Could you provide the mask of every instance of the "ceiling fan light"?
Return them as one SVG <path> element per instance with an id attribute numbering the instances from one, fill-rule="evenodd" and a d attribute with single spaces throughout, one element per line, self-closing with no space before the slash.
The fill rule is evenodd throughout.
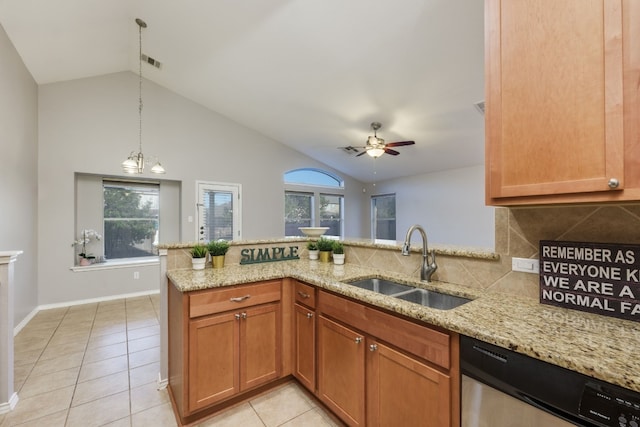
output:
<path id="1" fill-rule="evenodd" d="M 376 158 L 381 156 L 385 152 L 384 148 L 374 147 L 375 148 L 370 148 L 366 151 L 369 156 L 373 158 Z"/>

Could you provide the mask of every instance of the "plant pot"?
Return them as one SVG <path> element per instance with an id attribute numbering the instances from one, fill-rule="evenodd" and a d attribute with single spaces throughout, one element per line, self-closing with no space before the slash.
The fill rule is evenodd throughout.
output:
<path id="1" fill-rule="evenodd" d="M 204 258 L 192 258 L 192 269 L 195 270 L 203 270 L 205 266 L 206 261 L 206 257 L 202 257 Z"/>
<path id="2" fill-rule="evenodd" d="M 309 255 L 309 259 L 312 260 L 317 260 L 319 255 L 319 250 L 308 250 Z"/>
<path id="3" fill-rule="evenodd" d="M 82 257 L 81 257 L 79 261 L 79 265 L 82 266 L 89 266 L 91 263 L 89 259 Z"/>
<path id="4" fill-rule="evenodd" d="M 319 251 L 319 258 L 320 262 L 324 262 L 327 263 L 330 261 L 330 257 L 331 253 L 330 251 Z"/>
<path id="5" fill-rule="evenodd" d="M 339 265 L 340 265 L 344 264 L 345 260 L 345 254 L 333 254 L 333 260 L 334 264 Z"/>
<path id="6" fill-rule="evenodd" d="M 224 267 L 225 255 L 220 255 L 218 256 L 212 256 L 212 267 L 215 268 L 222 268 Z"/>

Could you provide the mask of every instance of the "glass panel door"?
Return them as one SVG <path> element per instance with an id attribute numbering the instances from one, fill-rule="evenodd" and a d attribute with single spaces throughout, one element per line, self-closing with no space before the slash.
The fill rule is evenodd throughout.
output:
<path id="1" fill-rule="evenodd" d="M 240 221 L 240 184 L 223 184 L 198 182 L 198 209 L 197 240 L 205 243 L 213 240 L 224 239 L 229 241 L 241 238 Z"/>

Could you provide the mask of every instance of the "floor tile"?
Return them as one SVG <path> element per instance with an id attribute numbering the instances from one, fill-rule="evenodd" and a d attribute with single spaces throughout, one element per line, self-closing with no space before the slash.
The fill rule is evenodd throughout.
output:
<path id="1" fill-rule="evenodd" d="M 148 327 L 144 327 L 144 328 L 128 330 L 127 335 L 129 340 L 133 340 L 142 338 L 154 335 L 158 335 L 160 332 L 159 326 L 152 326 Z"/>
<path id="2" fill-rule="evenodd" d="M 82 382 L 105 376 L 113 374 L 118 372 L 127 371 L 128 365 L 127 356 L 123 355 L 101 361 L 85 364 L 81 368 L 79 378 L 79 382 Z"/>
<path id="3" fill-rule="evenodd" d="M 86 364 L 91 363 L 119 356 L 127 355 L 127 342 L 122 342 L 106 346 L 91 349 L 91 351 L 87 351 L 83 363 Z"/>
<path id="4" fill-rule="evenodd" d="M 84 352 L 77 352 L 75 353 L 67 354 L 63 356 L 45 360 L 38 361 L 35 365 L 30 375 L 42 375 L 76 367 L 81 365 L 84 354 Z"/>
<path id="5" fill-rule="evenodd" d="M 160 362 L 155 362 L 135 368 L 129 369 L 130 381 L 130 387 L 134 388 L 145 384 L 152 383 L 157 384 L 158 380 L 158 376 L 160 371 Z"/>
<path id="6" fill-rule="evenodd" d="M 304 413 L 281 425 L 281 427 L 335 427 L 339 426 L 324 415 L 323 415 L 319 409 L 313 409 Z"/>
<path id="7" fill-rule="evenodd" d="M 129 354 L 129 364 L 130 368 L 134 368 L 151 363 L 160 361 L 160 351 L 158 346 L 153 348 Z"/>
<path id="8" fill-rule="evenodd" d="M 264 427 L 264 423 L 260 419 L 249 403 L 244 403 L 221 413 L 197 425 L 197 427 L 235 427 L 239 426 L 248 427 Z"/>
<path id="9" fill-rule="evenodd" d="M 77 381 L 80 368 L 76 367 L 70 369 L 59 371 L 53 373 L 36 376 L 36 375 L 29 376 L 20 390 L 19 395 L 20 399 L 31 397 L 62 388 L 75 385 Z"/>
<path id="10" fill-rule="evenodd" d="M 265 395 L 256 398 L 250 401 L 251 405 L 257 413 L 261 420 L 265 423 L 267 427 L 275 427 L 296 417 L 312 409 L 312 407 L 308 402 L 302 391 L 296 386 L 292 384 L 287 384 Z"/>
<path id="11" fill-rule="evenodd" d="M 89 381 L 78 383 L 76 388 L 71 406 L 73 407 L 92 401 L 121 392 L 129 390 L 128 372 L 123 371 L 111 375 L 94 379 Z"/>
<path id="12" fill-rule="evenodd" d="M 116 421 L 129 416 L 129 392 L 125 391 L 120 393 L 96 400 L 74 407 L 69 410 L 69 414 L 67 422 L 67 427 L 96 427 Z"/>
<path id="13" fill-rule="evenodd" d="M 90 349 L 119 343 L 126 342 L 127 338 L 127 335 L 125 331 L 116 333 L 103 335 L 91 335 L 86 349 Z"/>
<path id="14" fill-rule="evenodd" d="M 5 423 L 11 426 L 30 421 L 68 409 L 73 395 L 74 386 L 70 386 L 65 388 L 60 389 L 28 398 L 20 399 L 14 410 L 8 414 Z"/>
<path id="15" fill-rule="evenodd" d="M 127 319 L 127 330 L 131 331 L 132 330 L 157 326 L 159 326 L 159 323 L 157 319 L 153 318 L 154 319 L 149 319 L 131 320 Z"/>
<path id="16" fill-rule="evenodd" d="M 167 403 L 162 405 L 154 407 L 138 413 L 132 414 L 131 418 L 132 424 L 131 422 L 132 427 L 156 427 L 160 426 L 165 427 L 177 427 L 177 423 L 172 409 L 170 404 Z"/>
<path id="17" fill-rule="evenodd" d="M 67 409 L 52 414 L 16 425 L 16 427 L 64 427 L 67 419 L 68 411 Z M 0 422 L 0 426 L 2 425 Z"/>
<path id="18" fill-rule="evenodd" d="M 141 411 L 170 402 L 169 395 L 167 389 L 157 390 L 157 383 L 149 383 L 139 387 L 131 388 L 130 392 L 131 406 L 131 413 L 134 414 Z"/>
<path id="19" fill-rule="evenodd" d="M 147 337 L 133 340 L 129 340 L 128 345 L 128 350 L 132 353 L 160 346 L 160 335 L 154 335 Z"/>
<path id="20" fill-rule="evenodd" d="M 86 339 L 80 341 L 73 341 L 62 344 L 56 344 L 58 345 L 52 343 L 45 348 L 40 357 L 40 360 L 46 360 L 61 357 L 65 355 L 75 353 L 84 352 L 86 345 Z"/>
<path id="21" fill-rule="evenodd" d="M 131 425 L 131 417 L 129 416 L 103 425 L 102 427 L 130 427 Z"/>

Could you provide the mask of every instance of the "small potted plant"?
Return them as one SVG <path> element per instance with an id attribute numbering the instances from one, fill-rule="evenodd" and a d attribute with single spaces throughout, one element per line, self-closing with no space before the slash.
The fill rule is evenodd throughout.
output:
<path id="1" fill-rule="evenodd" d="M 333 257 L 334 264 L 340 265 L 344 264 L 345 260 L 344 247 L 343 243 L 339 241 L 334 241 L 332 245 L 332 249 Z"/>
<path id="2" fill-rule="evenodd" d="M 317 244 L 315 241 L 311 241 L 307 243 L 307 248 L 309 255 L 309 259 L 312 260 L 317 260 L 318 258 L 318 253 L 319 253 Z"/>
<path id="3" fill-rule="evenodd" d="M 87 245 L 94 239 L 98 241 L 103 237 L 96 231 L 92 229 L 83 229 L 81 235 L 82 237 L 74 241 L 72 244 L 73 247 L 82 245 L 81 252 L 77 255 L 80 257 L 79 260 L 78 265 L 83 266 L 87 266 L 93 264 L 95 261 L 96 257 L 92 255 L 87 252 Z"/>
<path id="4" fill-rule="evenodd" d="M 319 260 L 322 262 L 329 262 L 330 257 L 333 246 L 333 242 L 330 240 L 325 238 L 321 238 L 317 241 L 317 245 L 319 252 Z"/>
<path id="5" fill-rule="evenodd" d="M 208 251 L 206 246 L 200 244 L 196 244 L 190 251 L 192 258 L 192 266 L 193 270 L 200 270 L 204 269 L 205 264 Z"/>
<path id="6" fill-rule="evenodd" d="M 229 244 L 226 240 L 221 239 L 210 241 L 207 246 L 208 250 L 211 255 L 212 259 L 212 264 L 213 268 L 220 268 L 224 267 L 224 263 L 225 255 L 229 248 Z"/>

